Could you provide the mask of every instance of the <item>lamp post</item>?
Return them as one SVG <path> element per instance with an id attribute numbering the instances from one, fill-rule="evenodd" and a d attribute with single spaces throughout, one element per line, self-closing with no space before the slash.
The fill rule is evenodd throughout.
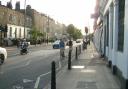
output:
<path id="1" fill-rule="evenodd" d="M 49 17 L 48 15 L 47 25 L 47 45 L 49 40 L 48 39 L 49 39 L 48 35 L 49 31 Z"/>
<path id="2" fill-rule="evenodd" d="M 86 38 L 86 42 L 87 40 L 88 29 L 89 28 L 85 27 Z"/>
<path id="3" fill-rule="evenodd" d="M 25 32 L 26 22 L 26 0 L 24 2 L 24 38 L 26 38 L 25 34 L 26 30 Z"/>

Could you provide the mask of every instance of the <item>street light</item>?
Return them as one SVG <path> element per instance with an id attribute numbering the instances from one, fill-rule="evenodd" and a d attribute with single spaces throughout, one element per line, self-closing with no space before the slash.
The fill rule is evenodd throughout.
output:
<path id="1" fill-rule="evenodd" d="M 24 2 L 24 39 L 26 37 L 25 34 L 26 21 L 26 0 Z"/>
<path id="2" fill-rule="evenodd" d="M 47 24 L 47 45 L 49 40 L 48 41 L 49 36 L 48 38 L 49 28 L 49 17 L 48 15 Z"/>

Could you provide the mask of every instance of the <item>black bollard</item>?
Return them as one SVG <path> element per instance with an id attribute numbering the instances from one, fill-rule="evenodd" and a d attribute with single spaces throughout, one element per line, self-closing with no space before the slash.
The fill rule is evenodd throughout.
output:
<path id="1" fill-rule="evenodd" d="M 52 62 L 51 73 L 51 89 L 56 89 L 56 72 L 55 61 Z"/>
<path id="2" fill-rule="evenodd" d="M 76 59 L 78 59 L 78 55 L 77 48 L 76 46 Z"/>
<path id="3" fill-rule="evenodd" d="M 68 70 L 71 70 L 71 51 L 69 51 L 68 60 Z"/>

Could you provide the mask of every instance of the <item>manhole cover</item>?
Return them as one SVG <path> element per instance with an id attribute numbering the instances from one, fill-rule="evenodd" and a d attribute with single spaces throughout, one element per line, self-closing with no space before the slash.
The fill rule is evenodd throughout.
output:
<path id="1" fill-rule="evenodd" d="M 79 81 L 77 84 L 76 88 L 79 89 L 97 89 L 96 82 L 92 82 L 84 81 Z"/>

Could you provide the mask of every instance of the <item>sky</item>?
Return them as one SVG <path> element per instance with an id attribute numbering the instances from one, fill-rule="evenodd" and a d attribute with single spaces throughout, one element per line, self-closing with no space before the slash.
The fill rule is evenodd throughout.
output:
<path id="1" fill-rule="evenodd" d="M 53 18 L 54 20 L 59 22 L 65 24 L 65 25 L 72 24 L 76 27 L 80 29 L 81 29 L 83 34 L 85 33 L 84 30 L 85 26 L 87 26 L 91 29 L 92 29 L 92 25 L 93 21 L 94 20 L 90 19 L 90 14 L 94 13 L 94 9 L 95 3 L 96 0 L 37 0 L 39 1 L 35 0 L 26 0 L 26 4 L 29 5 L 31 5 L 31 7 L 39 12 L 46 14 Z M 15 7 L 15 3 L 16 1 L 20 1 L 22 10 L 24 8 L 24 4 L 25 0 L 12 0 L 13 5 L 13 9 Z M 6 1 L 7 2 L 11 0 L 1 0 L 0 1 L 2 1 L 2 4 L 6 5 Z"/>

